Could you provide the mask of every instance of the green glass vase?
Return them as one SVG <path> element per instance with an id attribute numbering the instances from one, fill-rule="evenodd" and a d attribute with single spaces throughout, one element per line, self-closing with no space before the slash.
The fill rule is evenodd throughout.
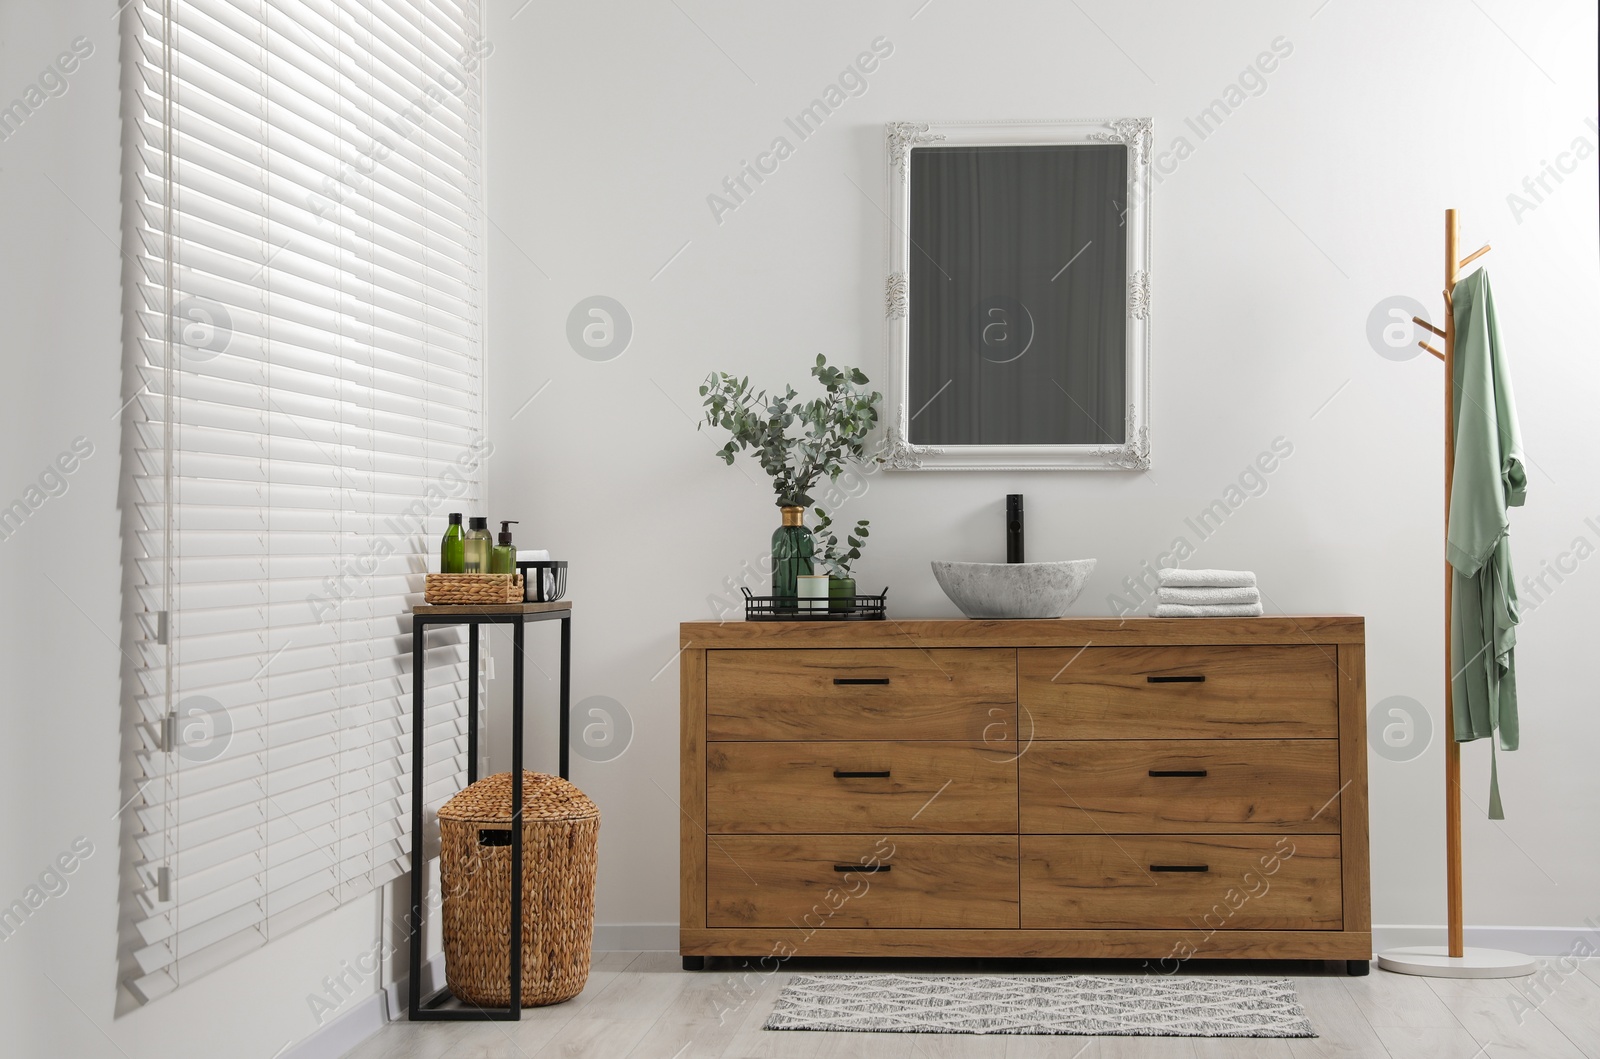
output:
<path id="1" fill-rule="evenodd" d="M 802 523 L 804 508 L 796 506 L 784 506 L 782 510 L 782 523 L 772 536 L 771 547 L 772 594 L 779 598 L 777 605 L 782 609 L 796 609 L 797 579 L 799 575 L 814 573 L 815 542 L 811 533 Z"/>

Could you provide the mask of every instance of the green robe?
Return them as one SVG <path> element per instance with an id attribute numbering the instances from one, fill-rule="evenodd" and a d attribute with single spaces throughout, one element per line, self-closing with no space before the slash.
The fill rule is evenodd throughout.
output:
<path id="1" fill-rule="evenodd" d="M 1452 568 L 1451 658 L 1455 739 L 1462 742 L 1490 737 L 1492 759 L 1489 819 L 1504 819 L 1493 747 L 1496 733 L 1500 749 L 1516 750 L 1519 739 L 1514 653 L 1519 618 L 1508 537 L 1508 508 L 1524 504 L 1527 485 L 1519 430 L 1487 273 L 1481 269 L 1456 284 L 1452 299 L 1456 334 L 1453 389 L 1455 452 L 1446 551 Z"/>

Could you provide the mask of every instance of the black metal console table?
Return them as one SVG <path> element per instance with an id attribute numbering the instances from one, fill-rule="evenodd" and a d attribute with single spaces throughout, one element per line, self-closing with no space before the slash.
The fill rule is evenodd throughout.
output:
<path id="1" fill-rule="evenodd" d="M 408 1018 L 412 1021 L 519 1021 L 521 1010 L 523 829 L 521 825 L 523 790 L 524 686 L 525 625 L 532 621 L 560 620 L 559 715 L 559 775 L 566 779 L 569 770 L 571 601 L 494 605 L 419 605 L 413 608 L 413 773 Z M 424 853 L 424 703 L 426 632 L 429 625 L 467 625 L 469 630 L 468 753 L 468 782 L 478 780 L 479 742 L 478 732 L 480 625 L 510 624 L 513 628 L 512 758 L 513 792 L 511 842 L 510 1004 L 505 1008 L 439 1008 L 451 995 L 447 986 L 424 998 L 421 994 L 421 956 Z"/>

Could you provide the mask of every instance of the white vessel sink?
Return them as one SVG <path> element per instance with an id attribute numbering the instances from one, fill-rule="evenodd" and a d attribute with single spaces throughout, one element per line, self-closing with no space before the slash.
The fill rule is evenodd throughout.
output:
<path id="1" fill-rule="evenodd" d="M 1060 562 L 1014 563 L 980 563 L 932 561 L 932 569 L 941 588 L 968 619 L 991 619 L 1057 618 L 1064 616 L 1078 596 L 1097 563 L 1095 558 Z"/>

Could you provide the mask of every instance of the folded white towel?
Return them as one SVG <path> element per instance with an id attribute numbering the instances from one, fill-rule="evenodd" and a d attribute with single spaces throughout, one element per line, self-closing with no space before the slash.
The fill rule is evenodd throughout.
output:
<path id="1" fill-rule="evenodd" d="M 1157 593 L 1157 603 L 1192 605 L 1220 605 L 1261 603 L 1259 589 L 1246 587 L 1234 588 L 1212 588 L 1160 587 Z"/>
<path id="2" fill-rule="evenodd" d="M 1158 604 L 1155 617 L 1247 617 L 1262 616 L 1263 610 L 1261 603 L 1244 604 L 1188 605 L 1168 603 Z"/>
<path id="3" fill-rule="evenodd" d="M 1255 573 L 1247 571 L 1209 570 L 1196 570 L 1177 568 L 1162 568 L 1158 572 L 1160 586 L 1169 587 L 1254 587 L 1257 583 Z"/>

